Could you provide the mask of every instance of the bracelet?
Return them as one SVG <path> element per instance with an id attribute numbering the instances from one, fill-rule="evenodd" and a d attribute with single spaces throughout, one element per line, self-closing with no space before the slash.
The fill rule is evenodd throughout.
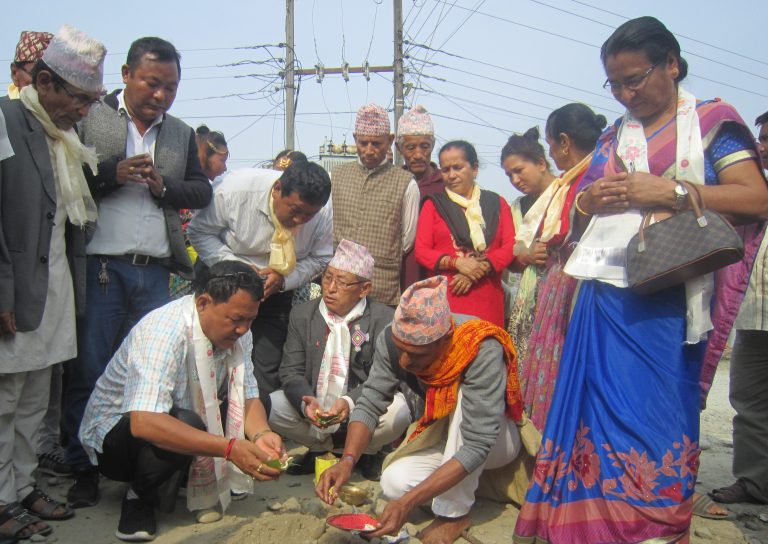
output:
<path id="1" fill-rule="evenodd" d="M 350 454 L 343 454 L 340 460 L 341 461 L 343 461 L 345 459 L 349 459 L 351 462 L 353 467 L 354 467 L 356 463 L 356 459 L 354 455 Z"/>
<path id="2" fill-rule="evenodd" d="M 262 431 L 258 432 L 252 436 L 251 441 L 254 442 L 262 436 L 266 434 L 273 433 L 275 432 L 271 429 L 267 429 Z"/>
<path id="3" fill-rule="evenodd" d="M 228 460 L 234 445 L 237 439 L 235 438 L 231 438 L 225 450 L 223 457 L 226 460 Z"/>
<path id="4" fill-rule="evenodd" d="M 586 191 L 587 190 L 583 190 L 578 193 L 574 199 L 574 206 L 578 212 L 582 215 L 587 216 L 593 215 L 593 214 L 585 212 L 579 205 L 579 200 L 581 197 Z"/>

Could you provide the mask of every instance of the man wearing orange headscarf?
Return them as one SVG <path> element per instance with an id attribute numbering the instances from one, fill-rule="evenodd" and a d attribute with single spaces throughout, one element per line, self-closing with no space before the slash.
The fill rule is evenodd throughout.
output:
<path id="1" fill-rule="evenodd" d="M 348 480 L 354 465 L 370 439 L 379 417 L 386 410 L 402 380 L 419 392 L 424 404 L 422 416 L 407 430 L 405 442 L 388 459 L 381 477 L 382 492 L 390 501 L 379 519 L 380 527 L 368 535 L 373 537 L 397 534 L 414 508 L 430 500 L 436 519 L 418 536 L 424 543 L 453 542 L 470 526 L 469 516 L 482 471 L 511 464 L 521 450 L 521 440 L 516 424 L 524 420 L 516 368 L 515 349 L 506 331 L 488 322 L 450 312 L 447 297 L 447 279 L 441 275 L 415 283 L 405 291 L 395 312 L 393 324 L 379 335 L 372 368 L 350 418 L 344 453 L 341 461 L 323 473 L 315 492 L 325 501 L 333 504 L 336 491 Z"/>

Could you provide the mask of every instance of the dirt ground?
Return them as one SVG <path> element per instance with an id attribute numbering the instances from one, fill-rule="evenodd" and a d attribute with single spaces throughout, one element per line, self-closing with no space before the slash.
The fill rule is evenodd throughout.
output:
<path id="1" fill-rule="evenodd" d="M 303 544 L 307 543 L 328 544 L 363 543 L 362 539 L 326 526 L 325 519 L 329 514 L 352 510 L 345 506 L 328 508 L 315 498 L 311 476 L 284 476 L 279 481 L 259 485 L 254 495 L 232 504 L 221 521 L 206 525 L 198 524 L 184 506 L 184 499 L 179 499 L 175 514 L 158 514 L 158 536 L 155 541 L 160 544 Z M 702 415 L 702 442 L 706 449 L 702 452 L 698 489 L 702 492 L 732 483 L 731 470 L 732 441 L 731 434 L 732 410 L 728 402 L 728 365 L 725 361 L 719 368 L 706 410 Z M 120 542 L 114 535 L 119 517 L 121 500 L 125 489 L 123 484 L 104 481 L 102 499 L 97 507 L 78 510 L 75 519 L 53 524 L 56 531 L 45 542 L 115 544 Z M 696 544 L 723 543 L 768 544 L 768 522 L 761 521 L 760 514 L 768 520 L 768 506 L 745 504 L 731 507 L 738 517 L 734 522 L 693 518 L 691 542 Z M 473 524 L 470 533 L 475 543 L 490 544 L 510 543 L 518 510 L 512 506 L 480 500 L 472 512 Z M 63 499 L 68 485 L 68 480 L 43 480 L 41 485 L 57 499 Z M 407 527 L 411 535 L 428 523 L 429 518 L 421 512 L 416 512 Z M 373 497 L 379 490 L 377 485 L 358 478 L 357 483 L 368 487 Z M 371 511 L 382 502 L 373 500 L 360 511 Z M 414 537 L 409 542 L 419 542 Z"/>

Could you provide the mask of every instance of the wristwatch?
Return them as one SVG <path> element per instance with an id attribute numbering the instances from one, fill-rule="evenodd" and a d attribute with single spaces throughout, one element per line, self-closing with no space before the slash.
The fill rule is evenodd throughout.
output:
<path id="1" fill-rule="evenodd" d="M 674 189 L 675 197 L 675 202 L 672 208 L 676 211 L 680 211 L 683 209 L 688 196 L 688 191 L 684 183 L 680 181 L 676 181 L 676 185 Z"/>

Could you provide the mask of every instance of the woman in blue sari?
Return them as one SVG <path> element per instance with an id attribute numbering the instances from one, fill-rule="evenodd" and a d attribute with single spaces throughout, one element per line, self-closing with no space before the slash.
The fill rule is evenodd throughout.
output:
<path id="1" fill-rule="evenodd" d="M 726 335 L 744 291 L 731 278 L 744 272 L 754 257 L 754 222 L 768 216 L 768 190 L 757 161 L 753 138 L 734 108 L 720 101 L 699 101 L 679 85 L 688 71 L 677 41 L 660 21 L 644 16 L 621 25 L 602 47 L 601 58 L 608 78 L 605 85 L 628 111 L 599 140 L 593 163 L 582 180 L 574 203 L 576 228 L 580 224 L 584 232 L 564 271 L 581 280 L 561 359 L 560 370 L 531 485 L 515 529 L 515 543 L 560 544 L 656 543 L 687 542 L 698 463 L 700 391 L 707 388 L 702 361 L 722 346 L 720 340 Z M 676 179 L 695 183 L 707 206 L 742 226 L 747 256 L 742 263 L 648 296 L 638 295 L 627 289 L 625 263 L 627 241 L 637 232 L 643 211 L 653 210 L 656 221 L 688 206 L 684 188 Z"/>

